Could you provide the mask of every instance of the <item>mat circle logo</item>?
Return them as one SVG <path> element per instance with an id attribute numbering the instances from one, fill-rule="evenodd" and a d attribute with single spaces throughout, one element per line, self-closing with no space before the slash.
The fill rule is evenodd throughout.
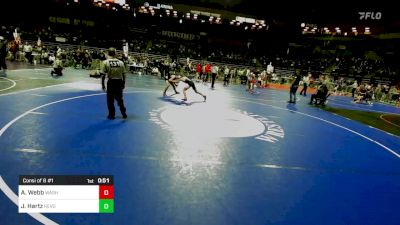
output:
<path id="1" fill-rule="evenodd" d="M 228 109 L 215 111 L 200 107 L 162 107 L 164 108 L 155 109 L 149 112 L 150 116 L 150 121 L 158 125 L 163 129 L 179 134 L 186 135 L 192 135 L 201 138 L 238 138 L 253 137 L 257 140 L 271 143 L 275 143 L 284 138 L 285 134 L 284 129 L 274 121 L 268 118 L 255 114 L 240 110 L 232 110 Z"/>

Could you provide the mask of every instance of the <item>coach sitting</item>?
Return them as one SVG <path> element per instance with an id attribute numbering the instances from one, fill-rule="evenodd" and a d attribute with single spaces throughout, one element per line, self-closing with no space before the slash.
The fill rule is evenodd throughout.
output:
<path id="1" fill-rule="evenodd" d="M 316 94 L 312 94 L 311 96 L 310 103 L 308 104 L 313 104 L 315 99 L 315 104 L 320 104 L 324 105 L 325 102 L 329 95 L 328 96 L 328 92 L 329 92 L 326 84 L 322 84 L 318 89 Z"/>

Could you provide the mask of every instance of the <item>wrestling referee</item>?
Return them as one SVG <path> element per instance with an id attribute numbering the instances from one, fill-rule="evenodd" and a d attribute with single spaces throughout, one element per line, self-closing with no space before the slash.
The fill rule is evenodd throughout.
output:
<path id="1" fill-rule="evenodd" d="M 126 109 L 124 105 L 123 98 L 123 90 L 125 87 L 125 73 L 126 71 L 124 63 L 120 59 L 115 58 L 116 54 L 116 49 L 111 47 L 108 51 L 109 58 L 104 61 L 102 71 L 103 72 L 102 79 L 102 89 L 107 92 L 107 98 L 108 114 L 107 118 L 111 120 L 115 119 L 115 114 L 114 99 L 116 100 L 120 109 L 123 118 L 125 119 L 127 118 Z M 107 84 L 107 90 L 105 86 L 105 81 L 106 75 L 108 79 Z"/>

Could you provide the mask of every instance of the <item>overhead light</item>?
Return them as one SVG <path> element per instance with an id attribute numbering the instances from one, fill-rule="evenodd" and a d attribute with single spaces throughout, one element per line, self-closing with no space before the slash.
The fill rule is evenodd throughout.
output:
<path id="1" fill-rule="evenodd" d="M 347 32 L 344 32 L 344 36 L 347 36 Z"/>
<path id="2" fill-rule="evenodd" d="M 303 28 L 307 25 L 305 23 L 301 23 L 301 27 Z"/>
<path id="3" fill-rule="evenodd" d="M 329 30 L 328 27 L 327 27 L 322 28 L 326 31 L 327 30 Z"/>

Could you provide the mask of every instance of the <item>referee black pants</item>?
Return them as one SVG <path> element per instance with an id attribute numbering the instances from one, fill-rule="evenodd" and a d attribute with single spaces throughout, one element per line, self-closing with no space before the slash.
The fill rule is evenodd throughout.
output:
<path id="1" fill-rule="evenodd" d="M 122 79 L 109 79 L 107 83 L 107 104 L 109 113 L 108 114 L 109 117 L 115 117 L 115 115 L 114 99 L 116 100 L 120 109 L 122 115 L 126 115 L 126 109 L 124 105 L 123 98 L 123 92 L 124 84 Z"/>

